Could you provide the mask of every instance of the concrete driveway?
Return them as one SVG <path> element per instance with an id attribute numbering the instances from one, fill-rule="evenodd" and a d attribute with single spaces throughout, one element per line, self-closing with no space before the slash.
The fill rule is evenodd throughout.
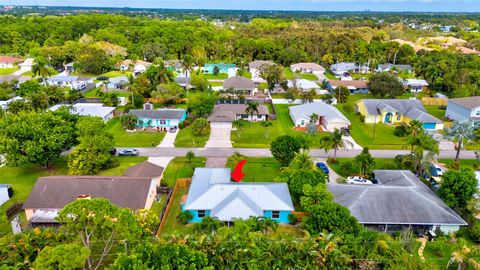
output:
<path id="1" fill-rule="evenodd" d="M 175 147 L 174 144 L 177 134 L 178 136 L 179 129 L 177 129 L 174 133 L 166 131 L 168 132 L 166 134 L 162 141 L 158 147 L 167 148 L 171 148 Z"/>
<path id="2" fill-rule="evenodd" d="M 232 127 L 231 123 L 213 123 L 213 122 L 210 124 L 211 128 L 210 136 L 205 146 L 205 148 L 232 148 L 231 140 L 230 138 Z"/>
<path id="3" fill-rule="evenodd" d="M 336 184 L 338 179 L 342 177 L 339 175 L 328 165 L 327 160 L 328 159 L 323 158 L 319 158 L 321 159 L 315 159 L 314 161 L 315 165 L 317 162 L 322 162 L 326 164 L 329 170 L 329 183 Z"/>
<path id="4" fill-rule="evenodd" d="M 342 139 L 348 141 L 352 144 L 352 146 L 348 145 L 345 149 L 347 149 L 362 150 L 363 148 L 363 147 L 356 143 L 354 139 L 352 138 L 354 137 L 348 136 L 342 136 Z"/>

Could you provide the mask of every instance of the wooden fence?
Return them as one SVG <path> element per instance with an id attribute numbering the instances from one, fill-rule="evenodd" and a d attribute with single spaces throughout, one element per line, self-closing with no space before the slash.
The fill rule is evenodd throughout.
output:
<path id="1" fill-rule="evenodd" d="M 297 212 L 293 211 L 292 213 L 291 211 L 291 214 L 297 217 L 298 221 L 302 221 L 302 220 L 306 215 L 307 217 L 307 213 L 305 212 Z"/>
<path id="2" fill-rule="evenodd" d="M 426 97 L 422 97 L 422 99 L 421 100 L 423 105 L 431 105 L 440 106 L 444 106 L 448 105 L 448 99 L 446 98 L 440 98 Z"/>
<path id="3" fill-rule="evenodd" d="M 11 219 L 20 212 L 22 211 L 23 203 L 24 202 L 16 202 L 5 211 L 8 220 L 10 220 Z"/>
<path id="4" fill-rule="evenodd" d="M 176 195 L 178 194 L 178 190 L 181 188 L 187 188 L 190 186 L 192 179 L 190 178 L 180 178 L 178 179 L 177 179 L 176 183 L 173 189 L 172 189 L 167 197 L 167 200 L 163 209 L 162 210 L 160 220 L 161 218 L 160 223 L 156 233 L 157 236 L 161 236 L 161 234 L 164 228 L 171 209 L 174 203 Z"/>

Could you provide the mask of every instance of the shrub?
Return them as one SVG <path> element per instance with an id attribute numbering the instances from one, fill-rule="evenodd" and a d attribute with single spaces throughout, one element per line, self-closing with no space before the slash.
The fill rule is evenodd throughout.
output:
<path id="1" fill-rule="evenodd" d="M 336 164 L 337 162 L 337 160 L 333 159 L 335 158 L 330 157 L 328 158 L 327 159 L 327 163 L 332 164 Z"/>
<path id="2" fill-rule="evenodd" d="M 403 125 L 398 125 L 400 126 L 396 126 L 394 130 L 394 135 L 398 137 L 406 137 L 408 134 L 408 130 L 407 126 Z"/>
<path id="3" fill-rule="evenodd" d="M 352 104 L 343 104 L 342 106 L 343 110 L 347 113 L 350 113 L 354 111 L 353 108 L 354 107 L 350 105 Z"/>
<path id="4" fill-rule="evenodd" d="M 192 127 L 193 135 L 198 136 L 204 136 L 209 134 L 210 132 L 210 126 L 208 120 L 204 118 L 197 118 L 193 123 Z"/>
<path id="5" fill-rule="evenodd" d="M 474 220 L 470 226 L 469 225 L 468 232 L 471 240 L 477 243 L 480 243 L 480 221 L 476 220 L 475 222 Z"/>
<path id="6" fill-rule="evenodd" d="M 350 176 L 351 175 L 358 172 L 359 170 L 359 168 L 353 162 L 349 161 L 348 162 L 344 162 L 340 164 L 339 169 L 342 175 Z"/>
<path id="7" fill-rule="evenodd" d="M 183 211 L 178 215 L 177 219 L 178 218 L 181 224 L 186 225 L 190 219 L 191 220 L 193 218 L 193 214 L 191 212 L 187 211 Z"/>
<path id="8" fill-rule="evenodd" d="M 291 225 L 295 225 L 298 221 L 298 219 L 295 215 L 291 214 L 289 214 L 288 217 L 289 222 Z"/>
<path id="9" fill-rule="evenodd" d="M 183 129 L 185 126 L 183 122 L 182 122 L 178 124 L 178 128 L 181 129 Z"/>

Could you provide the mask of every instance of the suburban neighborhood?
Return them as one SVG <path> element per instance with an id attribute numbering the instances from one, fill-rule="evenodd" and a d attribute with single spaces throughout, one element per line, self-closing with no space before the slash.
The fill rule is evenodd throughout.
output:
<path id="1" fill-rule="evenodd" d="M 454 19 L 449 13 L 420 18 L 403 14 L 341 14 L 297 12 L 273 14 L 226 11 L 177 11 L 113 9 L 78 9 L 71 7 L 4 6 L 0 11 L 0 23 L 6 34 L 0 37 L 0 244 L 0 269 L 214 269 L 478 269 L 480 252 L 480 84 L 477 78 L 480 63 L 479 42 L 480 20 L 475 13 Z M 36 24 L 53 27 L 40 31 Z M 26 29 L 35 28 L 36 36 Z"/>

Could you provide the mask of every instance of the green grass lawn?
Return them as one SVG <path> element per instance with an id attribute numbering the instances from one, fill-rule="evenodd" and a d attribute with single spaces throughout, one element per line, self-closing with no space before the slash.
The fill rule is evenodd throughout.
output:
<path id="1" fill-rule="evenodd" d="M 439 108 L 442 106 L 424 106 L 428 113 L 437 118 L 441 120 L 442 120 L 446 117 L 445 116 L 446 111 L 447 110 Z"/>
<path id="2" fill-rule="evenodd" d="M 26 165 L 15 167 L 11 167 L 5 166 L 0 169 L 0 183 L 13 185 L 12 186 L 14 190 L 14 194 L 12 198 L 0 207 L 0 213 L 4 213 L 6 209 L 16 202 L 24 202 L 28 196 L 37 180 L 39 177 L 59 175 L 68 175 L 67 165 L 64 159 L 62 159 L 54 163 L 54 170 L 49 171 L 37 165 Z M 115 168 L 110 169 L 99 172 L 98 175 L 102 175 L 121 176 L 126 170 L 126 169 L 147 159 L 146 157 L 119 157 L 119 166 Z M 4 223 L 0 222 L 0 237 L 5 232 L 9 232 L 11 231 L 9 223 Z"/>
<path id="3" fill-rule="evenodd" d="M 444 238 L 438 238 L 431 242 L 427 242 L 424 251 L 424 256 L 427 262 L 437 266 L 437 269 L 446 269 L 453 252 L 461 250 L 462 246 L 472 247 L 473 243 L 469 241 L 464 238 L 457 238 L 457 242 L 453 243 Z M 475 269 L 473 268 L 466 268 L 469 269 Z"/>
<path id="4" fill-rule="evenodd" d="M 179 130 L 179 132 L 175 140 L 175 147 L 204 147 L 209 138 L 209 135 L 203 136 L 195 136 L 193 135 L 193 131 L 191 126 L 187 127 Z"/>
<path id="5" fill-rule="evenodd" d="M 209 82 L 209 85 L 213 87 L 216 87 L 223 86 L 224 83 L 222 82 Z"/>
<path id="6" fill-rule="evenodd" d="M 228 78 L 228 74 L 224 73 L 220 73 L 216 75 L 212 74 L 204 74 L 204 77 L 209 80 L 224 80 Z"/>
<path id="7" fill-rule="evenodd" d="M 182 195 L 189 193 L 187 188 L 180 189 L 176 196 L 171 199 L 174 201 L 170 202 L 173 204 L 171 208 L 162 234 L 166 235 L 171 234 L 177 234 L 184 235 L 193 233 L 193 224 L 182 225 L 178 220 L 177 217 L 181 212 L 181 206 L 180 204 Z"/>
<path id="8" fill-rule="evenodd" d="M 20 69 L 18 68 L 20 67 L 16 66 L 12 68 L 0 68 L 0 75 L 8 75 L 13 73 L 18 70 Z"/>
<path id="9" fill-rule="evenodd" d="M 243 172 L 246 174 L 242 182 L 273 182 L 275 178 L 277 178 L 280 174 L 280 164 L 274 158 L 266 157 L 247 157 L 247 162 L 244 167 Z"/>
<path id="10" fill-rule="evenodd" d="M 160 196 L 160 200 L 158 201 L 154 201 L 150 210 L 151 211 L 156 214 L 157 217 L 159 217 L 162 210 L 165 204 L 167 196 L 167 194 L 161 194 Z"/>
<path id="11" fill-rule="evenodd" d="M 194 168 L 199 167 L 205 167 L 206 157 L 195 157 L 190 165 L 185 157 L 177 157 L 172 159 L 165 170 L 163 176 L 162 183 L 168 186 L 173 187 L 175 184 L 177 178 L 188 178 L 192 176 L 194 171 Z"/>
<path id="12" fill-rule="evenodd" d="M 318 79 L 319 78 L 315 75 L 310 73 L 304 73 L 300 74 L 302 79 L 304 79 L 313 81 L 317 81 Z"/>
<path id="13" fill-rule="evenodd" d="M 53 76 L 57 75 L 59 73 L 53 68 L 48 68 L 48 69 L 50 73 L 50 77 Z M 33 77 L 34 75 L 32 71 L 30 71 L 32 70 L 28 71 L 22 74 L 22 76 L 29 76 Z"/>
<path id="14" fill-rule="evenodd" d="M 367 124 L 361 121 L 360 116 L 354 112 L 354 102 L 364 98 L 371 98 L 371 95 L 356 94 L 350 96 L 348 102 L 344 104 L 338 104 L 336 107 L 350 120 L 351 124 L 350 132 L 355 141 L 362 146 L 372 149 L 402 149 L 406 144 L 406 138 L 398 137 L 393 134 L 394 130 L 394 126 L 381 123 L 373 124 Z"/>
<path id="15" fill-rule="evenodd" d="M 118 71 L 114 70 L 100 75 L 97 77 L 103 76 L 107 77 L 112 78 L 120 76 L 127 76 L 127 77 L 133 73 L 130 71 Z"/>
<path id="16" fill-rule="evenodd" d="M 284 67 L 284 71 L 286 78 L 287 79 L 289 80 L 294 78 L 295 76 L 295 75 L 289 67 Z"/>
<path id="17" fill-rule="evenodd" d="M 113 134 L 115 142 L 115 147 L 150 147 L 159 145 L 165 136 L 165 132 L 158 132 L 138 131 L 131 133 L 126 132 L 123 128 L 120 119 L 116 117 L 111 120 L 107 123 L 107 130 Z"/>
<path id="18" fill-rule="evenodd" d="M 338 77 L 337 79 L 333 73 L 332 74 L 330 70 L 326 70 L 325 75 L 327 79 L 332 80 L 338 80 Z"/>

